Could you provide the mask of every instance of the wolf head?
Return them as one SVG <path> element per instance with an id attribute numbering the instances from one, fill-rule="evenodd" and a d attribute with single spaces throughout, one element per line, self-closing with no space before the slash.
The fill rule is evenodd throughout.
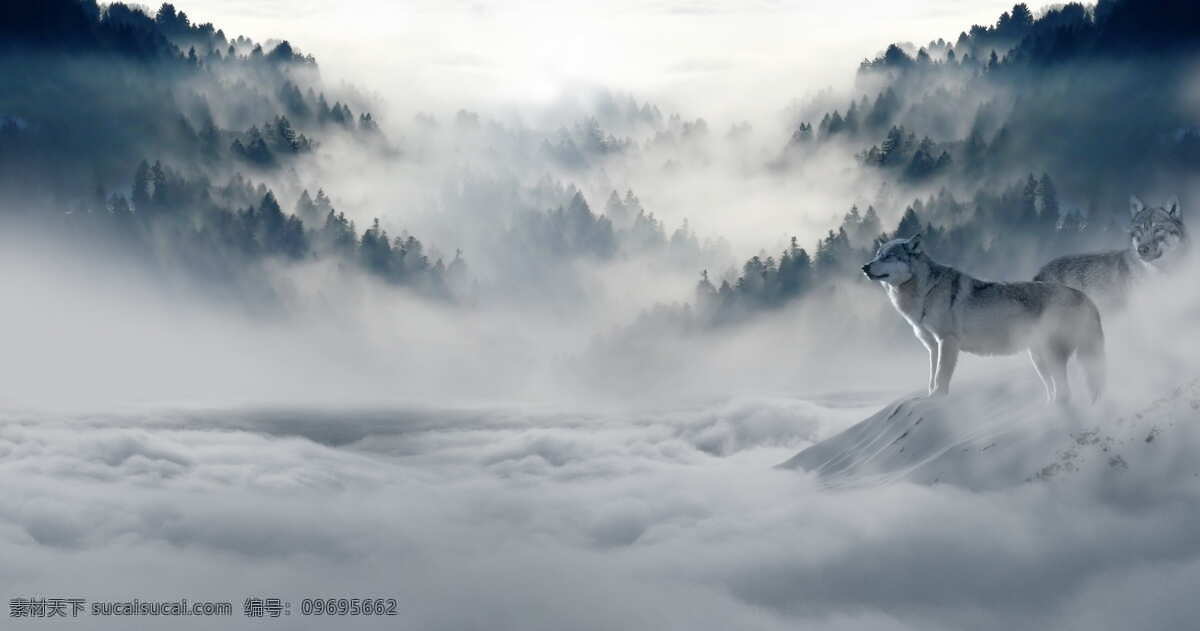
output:
<path id="1" fill-rule="evenodd" d="M 903 285 L 915 276 L 917 266 L 924 264 L 925 257 L 920 234 L 907 239 L 894 239 L 881 245 L 873 259 L 861 268 L 863 272 L 869 279 L 894 286 Z"/>
<path id="2" fill-rule="evenodd" d="M 1130 197 L 1131 219 L 1131 247 L 1140 260 L 1151 265 L 1161 265 L 1172 261 L 1182 253 L 1186 245 L 1187 237 L 1181 217 L 1178 198 L 1172 198 L 1165 206 L 1147 207 L 1136 197 Z"/>

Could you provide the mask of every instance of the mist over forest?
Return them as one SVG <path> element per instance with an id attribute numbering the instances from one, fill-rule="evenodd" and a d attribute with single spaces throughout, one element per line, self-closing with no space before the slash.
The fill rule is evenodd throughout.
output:
<path id="1" fill-rule="evenodd" d="M 849 91 L 820 88 L 778 106 L 769 120 L 708 121 L 700 104 L 678 112 L 615 89 L 589 88 L 532 111 L 421 111 L 410 119 L 391 120 L 376 113 L 388 106 L 368 90 L 327 76 L 299 41 L 252 41 L 168 4 L 158 8 L 59 0 L 15 6 L 4 28 L 3 72 L 10 80 L 0 127 L 0 190 L 7 224 L 90 269 L 63 281 L 84 283 L 113 260 L 218 304 L 278 318 L 296 318 L 324 308 L 336 319 L 361 311 L 360 283 L 393 298 L 361 317 L 403 322 L 407 311 L 434 313 L 461 329 L 481 318 L 513 318 L 525 365 L 556 374 L 559 388 L 626 395 L 646 383 L 630 366 L 653 364 L 663 383 L 689 382 L 724 391 L 720 373 L 698 378 L 692 355 L 772 319 L 800 320 L 817 356 L 822 340 L 888 340 L 903 332 L 885 308 L 862 307 L 858 295 L 871 290 L 856 269 L 882 239 L 925 231 L 939 259 L 994 279 L 1024 279 L 1054 255 L 1123 244 L 1126 200 L 1132 190 L 1151 200 L 1171 194 L 1200 159 L 1190 61 L 1195 51 L 1191 13 L 1171 3 L 1066 4 L 1037 12 L 1020 3 L 991 23 L 922 44 L 896 43 L 861 61 Z M 400 386 L 378 398 L 417 396 Z M 469 363 L 507 362 L 493 355 Z M 545 392 L 540 376 L 529 387 Z"/>
<path id="2" fill-rule="evenodd" d="M 1055 256 L 1129 247 L 1130 195 L 1157 206 L 1176 196 L 1193 231 L 1200 157 L 1200 14 L 1186 1 L 1153 0 L 1011 6 L 989 21 L 911 41 L 878 40 L 830 86 L 824 76 L 761 95 L 659 93 L 636 86 L 571 83 L 533 100 L 454 99 L 473 86 L 412 85 L 373 68 L 339 77 L 301 39 L 253 39 L 224 26 L 214 3 L 145 5 L 91 0 L 42 0 L 5 6 L 0 28 L 0 261 L 6 271 L 0 470 L 20 478 L 0 516 L 0 555 L 16 559 L 0 586 L 60 590 L 61 572 L 38 572 L 47 557 L 83 564 L 76 586 L 100 593 L 111 555 L 125 571 L 142 562 L 200 593 L 232 567 L 239 589 L 283 582 L 295 596 L 377 551 L 428 573 L 430 581 L 403 598 L 418 628 L 743 628 L 952 629 L 988 618 L 983 628 L 1116 628 L 1103 613 L 1160 602 L 1150 628 L 1172 628 L 1200 574 L 1200 541 L 1167 525 L 1195 517 L 1188 450 L 1200 437 L 1181 437 L 1159 470 L 1136 469 L 1116 490 L 1099 488 L 1109 469 L 1068 490 L 1067 503 L 989 468 L 949 491 L 908 483 L 827 495 L 818 480 L 769 468 L 925 383 L 925 351 L 862 267 L 885 241 L 921 234 L 932 257 L 986 280 L 1027 280 Z M 1138 367 L 1112 397 L 1123 418 L 1194 375 L 1194 281 L 1158 294 L 1137 315 L 1105 321 L 1113 365 Z M 1016 393 L 1034 378 L 1015 360 L 966 361 L 959 380 L 1012 377 Z M 1157 492 L 1179 512 L 1148 526 L 1130 515 L 1152 501 L 1138 494 L 1168 468 L 1173 476 Z M 925 583 L 850 591 L 881 565 L 923 573 Z M 1030 594 L 1011 577 L 1058 567 L 1064 600 Z M 670 4 L 668 19 L 746 19 L 721 3 Z M 1105 547 L 1125 538 L 1142 541 L 1123 558 L 1146 575 L 1117 573 Z M 345 583 L 369 591 L 396 577 L 377 565 Z M 677 74 L 737 72 L 709 59 L 672 65 Z M 1061 548 L 1078 516 L 1095 519 L 1095 532 Z M 571 595 L 596 589 L 628 604 L 627 612 Z M 327 501 L 357 518 L 312 517 L 310 501 Z M 797 66 L 820 58 L 821 41 L 797 41 Z M 1001 531 L 981 549 L 955 528 Z M 530 586 L 489 592 L 513 567 Z M 173 549 L 191 570 L 174 572 L 153 558 Z M 1002 570 L 958 584 L 964 569 L 993 563 Z M 397 40 L 387 56 L 415 56 L 420 40 Z M 470 595 L 478 612 L 457 610 L 453 590 Z M 466 57 L 438 61 L 449 68 L 487 65 Z M 939 589 L 957 593 L 953 606 L 934 601 Z M 180 491 L 204 498 L 190 506 L 174 499 Z M 869 8 L 843 19 L 870 22 Z M 1004 464 L 1031 468 L 1031 455 Z"/>

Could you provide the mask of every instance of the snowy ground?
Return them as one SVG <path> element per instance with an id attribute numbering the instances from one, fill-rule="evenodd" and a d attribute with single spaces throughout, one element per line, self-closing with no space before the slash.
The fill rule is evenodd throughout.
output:
<path id="1" fill-rule="evenodd" d="M 401 614 L 388 629 L 835 629 L 1188 628 L 1200 613 L 1200 530 L 1200 467 L 1195 458 L 1200 387 L 1193 381 L 1141 410 L 1108 406 L 1070 414 L 1043 405 L 1020 387 L 966 381 L 944 402 L 843 394 L 820 400 L 742 399 L 688 410 L 591 414 L 540 409 L 162 410 L 67 416 L 8 411 L 0 423 L 0 560 L 0 593 L 78 596 L 90 599 L 211 599 L 237 602 L 231 626 L 271 624 L 240 617 L 245 596 L 381 596 L 398 598 Z M 62 623 L 73 628 L 213 628 L 212 619 L 84 619 Z M 329 620 L 291 616 L 285 628 L 330 628 Z M 380 627 L 378 620 L 338 620 L 338 628 Z M 15 629 L 53 626 L 37 620 L 11 623 Z M 828 437 L 792 461 L 796 470 L 774 466 Z"/>
<path id="2" fill-rule="evenodd" d="M 829 487 L 886 484 L 900 479 L 927 484 L 948 483 L 975 490 L 999 489 L 1088 469 L 1090 474 L 1116 474 L 1145 459 L 1158 460 L 1164 449 L 1153 441 L 1165 430 L 1174 430 L 1178 421 L 1197 414 L 1200 403 L 1200 387 L 1193 381 L 1145 409 L 1123 411 L 1107 401 L 1093 407 L 1085 403 L 1068 406 L 1046 405 L 1039 384 L 1014 374 L 1007 380 L 967 384 L 943 400 L 917 396 L 900 398 L 849 429 L 807 449 L 785 462 L 782 467 L 813 472 Z"/>

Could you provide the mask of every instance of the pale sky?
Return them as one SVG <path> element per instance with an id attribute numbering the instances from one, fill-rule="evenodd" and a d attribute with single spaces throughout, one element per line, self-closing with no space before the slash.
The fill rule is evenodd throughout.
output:
<path id="1" fill-rule="evenodd" d="M 628 92 L 695 116 L 731 113 L 754 108 L 779 109 L 789 100 L 828 86 L 847 87 L 858 62 L 894 41 L 927 42 L 938 37 L 953 38 L 974 23 L 992 23 L 1013 0 L 862 0 L 846 2 L 691 0 L 618 0 L 605 3 L 533 0 L 505 2 L 483 0 L 454 2 L 362 0 L 285 2 L 281 0 L 184 0 L 176 4 L 195 21 L 211 21 L 230 35 L 245 34 L 257 40 L 285 38 L 318 58 L 327 81 L 348 80 L 362 88 L 379 92 L 398 110 L 477 108 L 495 102 L 518 104 L 552 100 L 574 86 L 600 86 Z"/>

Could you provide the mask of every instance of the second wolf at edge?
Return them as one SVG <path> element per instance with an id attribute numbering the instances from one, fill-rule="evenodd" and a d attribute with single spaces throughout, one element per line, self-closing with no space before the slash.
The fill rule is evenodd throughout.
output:
<path id="1" fill-rule="evenodd" d="M 930 355 L 929 395 L 947 395 L 960 350 L 979 355 L 1007 355 L 1027 351 L 1051 401 L 1064 402 L 1071 396 L 1066 367 L 1071 356 L 1078 355 L 1094 402 L 1104 391 L 1106 375 L 1103 327 L 1097 307 L 1083 292 L 1060 284 L 1041 282 L 994 282 L 981 280 L 932 260 L 923 250 L 920 235 L 907 239 L 895 239 L 882 245 L 874 258 L 861 268 L 866 276 L 883 284 L 894 307 L 907 321 Z"/>
<path id="2" fill-rule="evenodd" d="M 1129 303 L 1131 290 L 1144 279 L 1168 273 L 1179 266 L 1189 253 L 1189 240 L 1178 198 L 1174 197 L 1161 206 L 1146 206 L 1137 196 L 1130 196 L 1130 239 L 1126 249 L 1068 255 L 1053 259 L 1039 270 L 1033 280 L 1060 283 L 1084 292 L 1108 315 L 1121 310 Z"/>

